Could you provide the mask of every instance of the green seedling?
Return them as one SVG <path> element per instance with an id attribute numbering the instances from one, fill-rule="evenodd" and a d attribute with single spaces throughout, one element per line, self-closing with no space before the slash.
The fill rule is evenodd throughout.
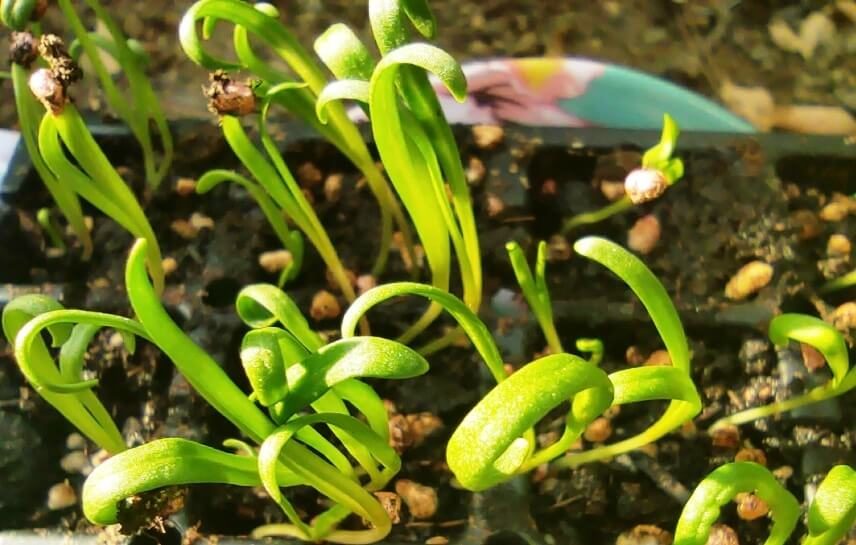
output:
<path id="1" fill-rule="evenodd" d="M 597 223 L 628 210 L 634 206 L 657 198 L 678 181 L 684 175 L 684 166 L 682 160 L 673 156 L 680 130 L 677 124 L 671 116 L 664 114 L 663 128 L 659 143 L 644 152 L 641 168 L 631 172 L 625 180 L 625 195 L 620 199 L 596 211 L 583 213 L 567 219 L 562 226 L 561 232 L 565 234 L 581 226 Z"/>
<path id="2" fill-rule="evenodd" d="M 824 284 L 818 291 L 823 294 L 831 293 L 832 292 L 845 289 L 856 286 L 856 269 L 853 270 Z"/>
<path id="3" fill-rule="evenodd" d="M 327 344 L 313 331 L 292 301 L 273 285 L 252 285 L 241 291 L 237 303 L 238 314 L 252 328 L 242 343 L 241 359 L 253 391 L 249 396 L 239 389 L 217 362 L 177 327 L 163 307 L 146 269 L 147 241 L 139 238 L 130 253 L 124 281 L 136 320 L 113 315 L 65 309 L 49 297 L 34 295 L 15 299 L 3 311 L 3 328 L 25 376 L 41 395 L 93 441 L 116 455 L 93 471 L 84 485 L 82 503 L 86 517 L 95 524 L 113 524 L 141 514 L 147 502 L 127 502 L 129 498 L 154 494 L 174 486 L 198 483 L 220 483 L 241 486 L 264 486 L 289 519 L 288 524 L 271 524 L 258 529 L 254 536 L 285 535 L 304 540 L 346 543 L 372 543 L 385 537 L 392 527 L 389 516 L 371 492 L 383 488 L 400 468 L 400 460 L 389 444 L 387 416 L 382 400 L 361 378 L 405 379 L 426 373 L 429 365 L 418 353 L 395 341 L 372 337 L 354 337 Z M 234 438 L 224 445 L 241 451 L 242 455 L 232 454 L 184 439 L 161 439 L 127 450 L 112 418 L 93 393 L 99 381 L 83 377 L 83 359 L 90 341 L 102 326 L 120 331 L 130 351 L 134 348 L 134 335 L 153 343 L 169 357 L 191 386 L 257 447 Z M 296 486 L 309 486 L 330 500 L 330 507 L 311 521 L 304 521 L 280 490 Z M 340 528 L 340 524 L 353 513 L 369 522 L 367 529 Z M 47 328 L 59 350 L 59 366 L 55 365 L 41 333 Z M 349 414 L 352 406 L 366 421 Z M 329 428 L 331 436 L 317 428 Z"/>
<path id="4" fill-rule="evenodd" d="M 151 226 L 134 194 L 114 168 L 93 137 L 74 105 L 66 102 L 64 85 L 48 69 L 39 69 L 30 79 L 30 86 L 36 96 L 42 100 L 47 110 L 40 124 L 38 134 L 38 150 L 47 170 L 75 194 L 89 202 L 120 225 L 134 236 L 144 238 L 148 241 L 148 265 L 159 293 L 163 290 L 164 280 L 161 253 Z M 66 150 L 74 161 L 67 157 Z"/>
<path id="5" fill-rule="evenodd" d="M 713 429 L 727 425 L 739 425 L 763 418 L 773 416 L 801 407 L 839 396 L 856 387 L 856 368 L 850 369 L 848 350 L 843 335 L 832 326 L 820 319 L 802 314 L 783 314 L 775 317 L 770 323 L 768 334 L 774 344 L 781 347 L 786 346 L 792 340 L 812 346 L 822 354 L 834 376 L 826 384 L 816 387 L 801 395 L 760 407 L 745 410 L 718 420 L 712 427 Z"/>
<path id="6" fill-rule="evenodd" d="M 14 33 L 10 52 L 12 81 L 19 127 L 30 161 L 59 209 L 82 246 L 82 260 L 89 260 L 93 251 L 93 242 L 86 224 L 79 199 L 74 190 L 57 178 L 45 162 L 38 144 L 40 121 L 43 115 L 43 109 L 36 98 L 30 91 L 28 83 L 31 65 L 35 62 L 38 56 L 37 37 L 27 32 Z M 20 8 L 28 3 L 7 1 L 2 3 L 3 23 L 16 28 L 23 28 L 30 16 L 28 11 L 25 22 L 20 26 L 11 24 L 7 10 L 16 4 Z M 34 28 L 35 33 L 38 34 L 38 29 Z"/>
<path id="7" fill-rule="evenodd" d="M 209 70 L 245 70 L 260 80 L 258 91 L 265 95 L 270 88 L 285 82 L 293 82 L 292 77 L 256 55 L 249 40 L 252 35 L 271 48 L 306 87 L 287 93 L 275 93 L 272 100 L 296 115 L 339 149 L 363 174 L 380 207 L 381 217 L 381 229 L 380 252 L 373 267 L 373 274 L 378 275 L 384 269 L 392 237 L 393 225 L 401 232 L 407 252 L 413 257 L 412 237 L 409 226 L 385 179 L 368 150 L 357 128 L 340 105 L 331 106 L 328 124 L 321 123 L 315 113 L 315 101 L 327 82 L 322 69 L 278 19 L 278 12 L 272 4 L 260 3 L 253 5 L 237 0 L 199 0 L 185 13 L 179 29 L 180 41 L 185 52 L 193 61 Z M 233 61 L 212 56 L 203 48 L 203 40 L 207 40 L 220 20 L 234 24 L 233 40 L 236 59 Z M 198 31 L 201 21 L 201 37 Z"/>
<path id="8" fill-rule="evenodd" d="M 794 531 L 800 516 L 800 505 L 794 496 L 780 484 L 767 468 L 752 462 L 732 462 L 717 468 L 699 484 L 684 507 L 675 531 L 674 545 L 703 545 L 708 542 L 712 526 L 719 516 L 721 507 L 741 493 L 753 492 L 769 505 L 772 521 L 772 525 L 765 545 L 784 545 Z M 802 541 L 803 545 L 833 545 L 840 542 L 856 522 L 856 471 L 844 464 L 832 468 L 818 487 L 815 496 L 808 509 L 808 533 Z"/>
<path id="9" fill-rule="evenodd" d="M 487 328 L 464 303 L 452 295 L 435 287 L 410 283 L 393 283 L 373 288 L 359 297 L 346 312 L 342 324 L 342 338 L 352 337 L 358 321 L 373 307 L 390 298 L 406 295 L 421 295 L 442 306 L 455 318 L 485 362 L 497 384 L 464 419 L 452 435 L 447 448 L 447 463 L 463 487 L 473 490 L 483 490 L 563 455 L 581 435 L 588 424 L 611 406 L 653 400 L 672 400 L 665 414 L 646 431 L 632 438 L 585 452 L 568 454 L 558 463 L 571 466 L 606 458 L 643 446 L 678 428 L 700 411 L 701 401 L 690 376 L 689 348 L 677 314 L 663 287 L 641 261 L 619 246 L 604 239 L 590 237 L 577 241 L 575 251 L 611 269 L 636 292 L 652 317 L 672 357 L 673 366 L 639 368 L 620 371 L 607 375 L 596 366 L 603 356 L 603 343 L 593 339 L 580 339 L 578 349 L 591 355 L 588 361 L 570 354 L 558 353 L 531 362 L 510 376 L 506 376 L 498 350 Z M 536 451 L 533 425 L 557 406 L 570 399 L 571 403 L 563 434 L 557 442 Z"/>
<path id="10" fill-rule="evenodd" d="M 463 299 L 470 308 L 476 310 L 480 307 L 482 280 L 480 256 L 470 193 L 455 141 L 427 75 L 436 75 L 456 99 L 463 100 L 466 95 L 466 80 L 457 62 L 445 52 L 428 44 L 410 43 L 410 23 L 427 39 L 434 36 L 436 24 L 427 4 L 420 0 L 406 2 L 373 0 L 369 6 L 372 31 L 382 57 L 376 64 L 367 49 L 346 25 L 334 25 L 316 41 L 315 50 L 338 79 L 320 93 L 317 104 L 318 116 L 324 122 L 330 114 L 328 110 L 338 101 L 348 99 L 360 102 L 371 119 L 374 139 L 389 177 L 412 219 L 425 251 L 434 286 L 444 290 L 448 289 L 451 269 L 450 240 L 459 264 L 463 287 Z M 433 321 L 442 309 L 434 303 L 428 310 L 400 339 L 405 342 L 411 340 Z M 447 337 L 447 342 L 457 337 L 454 333 Z"/>
<path id="11" fill-rule="evenodd" d="M 146 179 L 152 187 L 157 187 L 169 169 L 173 154 L 173 142 L 165 116 L 157 100 L 150 82 L 145 75 L 147 55 L 139 44 L 126 38 L 120 27 L 111 17 L 98 0 L 85 0 L 85 4 L 93 11 L 96 20 L 106 29 L 106 34 L 90 32 L 85 26 L 70 0 L 58 0 L 58 5 L 76 38 L 70 50 L 75 58 L 82 52 L 86 56 L 98 78 L 109 107 L 130 129 L 142 149 Z M 42 16 L 48 3 L 37 0 L 3 0 L 0 4 L 0 18 L 5 25 L 16 31 L 24 31 L 30 26 L 34 34 L 39 35 L 38 21 Z M 120 67 L 128 86 L 128 93 L 125 97 L 115 80 L 115 75 L 107 69 L 102 55 L 109 55 Z M 159 165 L 153 142 L 151 124 L 157 129 L 163 150 Z M 31 120 L 24 104 L 18 103 L 18 109 L 22 124 L 22 129 L 34 126 L 23 122 Z M 72 208 L 66 210 L 67 204 L 58 202 L 72 225 L 77 219 Z M 43 177 L 50 190 L 54 181 L 50 176 Z M 15 89 L 23 89 L 23 82 L 27 78 L 21 77 Z M 75 227 L 76 233 L 86 246 L 86 240 Z M 31 156 L 35 156 L 34 150 L 28 146 Z M 52 195 L 56 198 L 55 192 L 51 190 Z"/>
<path id="12" fill-rule="evenodd" d="M 36 218 L 38 223 L 45 234 L 47 239 L 53 247 L 65 250 L 66 246 L 59 227 L 49 208 L 42 208 L 37 211 Z"/>

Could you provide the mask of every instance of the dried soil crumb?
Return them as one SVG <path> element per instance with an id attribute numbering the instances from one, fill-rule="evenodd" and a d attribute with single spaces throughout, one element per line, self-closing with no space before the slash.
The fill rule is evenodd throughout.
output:
<path id="1" fill-rule="evenodd" d="M 471 156 L 468 161 L 466 172 L 467 182 L 471 185 L 475 186 L 480 184 L 484 180 L 486 172 L 486 168 L 483 162 L 477 157 Z"/>
<path id="2" fill-rule="evenodd" d="M 91 472 L 92 468 L 89 458 L 83 450 L 75 450 L 65 455 L 60 461 L 60 465 L 64 472 L 71 474 L 79 474 L 86 475 Z"/>
<path id="3" fill-rule="evenodd" d="M 336 292 L 341 292 L 341 286 L 331 270 L 328 268 L 325 272 L 325 276 L 328 288 Z M 352 287 L 356 287 L 357 275 L 351 269 L 344 269 L 344 274 L 347 279 L 347 283 Z"/>
<path id="4" fill-rule="evenodd" d="M 293 261 L 293 257 L 290 251 L 282 249 L 279 250 L 264 252 L 258 256 L 258 264 L 268 273 L 274 273 L 279 272 L 287 268 Z"/>
<path id="5" fill-rule="evenodd" d="M 344 177 L 342 174 L 332 174 L 325 179 L 323 189 L 326 201 L 333 203 L 338 202 L 341 196 L 342 188 Z"/>
<path id="6" fill-rule="evenodd" d="M 644 255 L 649 254 L 656 246 L 661 236 L 661 225 L 657 217 L 651 213 L 637 220 L 628 232 L 628 247 L 632 250 Z"/>
<path id="7" fill-rule="evenodd" d="M 646 360 L 647 358 L 639 347 L 635 345 L 631 345 L 626 349 L 625 354 L 625 360 L 627 364 L 634 366 L 642 365 Z"/>
<path id="8" fill-rule="evenodd" d="M 447 545 L 449 542 L 448 538 L 441 536 L 432 536 L 425 541 L 425 545 Z"/>
<path id="9" fill-rule="evenodd" d="M 753 261 L 744 266 L 730 279 L 725 288 L 725 293 L 726 297 L 732 300 L 742 300 L 759 291 L 771 281 L 773 274 L 773 267 L 765 262 L 759 261 Z"/>
<path id="10" fill-rule="evenodd" d="M 400 522 L 401 498 L 398 494 L 386 491 L 381 491 L 373 493 L 383 507 L 393 524 L 396 524 Z"/>
<path id="11" fill-rule="evenodd" d="M 616 541 L 616 545 L 669 545 L 673 542 L 671 533 L 658 527 L 653 525 L 641 524 L 626 532 L 619 535 Z"/>
<path id="12" fill-rule="evenodd" d="M 232 115 L 239 116 L 248 115 L 254 112 L 256 107 L 256 98 L 252 86 L 247 82 L 240 82 L 233 80 L 224 70 L 218 70 L 209 75 L 209 85 L 204 90 L 205 96 L 209 99 L 208 110 L 217 115 Z"/>
<path id="13" fill-rule="evenodd" d="M 717 523 L 712 526 L 706 545 L 739 545 L 739 540 L 736 532 L 730 527 L 721 523 Z"/>
<path id="14" fill-rule="evenodd" d="M 751 521 L 766 516 L 769 512 L 769 507 L 767 503 L 754 494 L 749 493 L 737 494 L 736 500 L 737 504 L 737 513 L 740 518 L 744 520 Z"/>
<path id="15" fill-rule="evenodd" d="M 583 437 L 588 441 L 594 443 L 602 443 L 609 439 L 612 433 L 612 426 L 610 420 L 604 417 L 598 417 L 587 426 Z"/>
<path id="16" fill-rule="evenodd" d="M 176 259 L 172 257 L 167 257 L 162 260 L 162 268 L 165 275 L 168 276 L 175 272 L 178 266 Z"/>
<path id="17" fill-rule="evenodd" d="M 189 196 L 195 193 L 197 181 L 191 178 L 182 177 L 177 180 L 175 190 L 177 194 L 184 197 Z"/>
<path id="18" fill-rule="evenodd" d="M 492 193 L 488 193 L 486 196 L 486 208 L 488 216 L 492 218 L 498 216 L 504 211 L 505 207 L 504 203 L 500 197 Z"/>
<path id="19" fill-rule="evenodd" d="M 478 148 L 487 150 L 495 148 L 504 141 L 504 130 L 502 127 L 493 125 L 477 125 L 472 127 L 472 132 L 475 144 Z"/>
<path id="20" fill-rule="evenodd" d="M 310 309 L 310 316 L 317 321 L 337 318 L 341 313 L 341 308 L 337 299 L 333 294 L 325 290 L 321 290 L 314 295 L 312 301 Z"/>
<path id="21" fill-rule="evenodd" d="M 431 517 L 437 512 L 437 494 L 435 489 L 431 487 L 422 485 L 413 481 L 406 479 L 401 479 L 396 482 L 395 487 L 396 492 L 402 499 L 407 506 L 412 516 L 416 519 L 426 519 Z"/>
<path id="22" fill-rule="evenodd" d="M 12 62 L 27 68 L 35 61 L 38 56 L 38 45 L 34 36 L 28 32 L 12 32 L 10 38 L 10 58 Z"/>
<path id="23" fill-rule="evenodd" d="M 208 216 L 198 212 L 194 212 L 190 218 L 190 224 L 198 231 L 205 229 L 209 229 L 213 230 L 215 225 L 214 220 Z"/>
<path id="24" fill-rule="evenodd" d="M 617 201 L 625 196 L 625 185 L 623 181 L 616 181 L 604 180 L 600 182 L 600 190 L 604 197 L 611 202 Z"/>
<path id="25" fill-rule="evenodd" d="M 185 240 L 191 240 L 195 238 L 199 231 L 187 220 L 182 219 L 178 219 L 173 221 L 170 225 L 171 230 Z"/>
<path id="26" fill-rule="evenodd" d="M 47 505 L 48 509 L 53 511 L 60 510 L 76 505 L 77 501 L 77 496 L 74 490 L 68 482 L 57 483 L 49 489 L 48 494 Z"/>
<path id="27" fill-rule="evenodd" d="M 765 466 L 767 465 L 767 459 L 765 454 L 762 450 L 754 448 L 744 448 L 738 451 L 734 458 L 735 462 L 741 462 L 745 461 L 752 462 Z"/>
<path id="28" fill-rule="evenodd" d="M 70 450 L 83 450 L 86 446 L 86 440 L 80 433 L 74 432 L 67 436 L 66 441 L 66 448 Z"/>

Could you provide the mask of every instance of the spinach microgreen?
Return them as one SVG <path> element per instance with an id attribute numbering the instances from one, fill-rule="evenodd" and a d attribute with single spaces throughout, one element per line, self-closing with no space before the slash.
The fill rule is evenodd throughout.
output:
<path id="1" fill-rule="evenodd" d="M 678 125 L 670 115 L 665 113 L 660 141 L 643 154 L 641 168 L 632 171 L 625 179 L 625 195 L 618 200 L 598 210 L 579 214 L 568 219 L 563 224 L 561 231 L 564 235 L 581 226 L 597 223 L 624 212 L 635 205 L 649 201 L 658 197 L 683 176 L 684 172 L 683 162 L 680 158 L 672 157 L 680 131 Z"/>
<path id="2" fill-rule="evenodd" d="M 38 223 L 50 244 L 61 250 L 65 250 L 66 246 L 59 227 L 49 208 L 41 208 L 37 211 L 36 218 Z"/>
<path id="3" fill-rule="evenodd" d="M 732 462 L 719 467 L 709 474 L 697 487 L 684 507 L 675 531 L 674 545 L 704 545 L 708 541 L 712 526 L 719 516 L 720 508 L 740 493 L 753 492 L 769 506 L 773 523 L 765 545 L 782 545 L 787 542 L 796 527 L 800 514 L 800 505 L 794 496 L 778 482 L 772 473 L 763 466 L 752 462 Z M 856 471 L 845 465 L 839 465 L 832 468 L 819 486 L 808 508 L 807 519 L 808 534 L 802 542 L 805 545 L 833 545 L 841 540 L 856 523 Z"/>
<path id="4" fill-rule="evenodd" d="M 516 242 L 510 242 L 505 245 L 518 283 L 543 333 L 552 353 L 558 354 L 564 352 L 554 322 L 551 301 L 545 278 L 547 244 L 542 240 L 538 245 L 535 266 L 535 272 L 534 277 L 525 257 L 524 252 Z"/>
<path id="5" fill-rule="evenodd" d="M 278 12 L 272 4 L 260 3 L 253 5 L 237 0 L 199 0 L 188 9 L 181 22 L 179 30 L 180 41 L 185 52 L 194 62 L 210 70 L 246 70 L 260 80 L 259 92 L 265 93 L 269 88 L 293 80 L 290 76 L 274 68 L 255 54 L 249 40 L 250 33 L 272 48 L 306 86 L 293 92 L 273 94 L 272 101 L 292 112 L 313 128 L 339 149 L 364 175 L 370 188 L 379 204 L 381 212 L 381 241 L 380 252 L 373 267 L 373 274 L 378 275 L 384 268 L 392 236 L 393 224 L 402 234 L 407 251 L 413 256 L 412 236 L 406 220 L 386 181 L 375 163 L 358 130 L 341 106 L 333 106 L 329 114 L 330 120 L 327 124 L 320 123 L 315 113 L 315 100 L 327 82 L 321 68 L 278 19 Z M 234 24 L 234 45 L 236 62 L 213 56 L 204 50 L 203 41 L 209 38 L 216 24 L 222 20 Z M 200 38 L 198 26 L 202 21 Z"/>
<path id="6" fill-rule="evenodd" d="M 97 77 L 109 107 L 128 127 L 141 147 L 146 181 L 153 187 L 157 187 L 169 170 L 174 153 L 171 133 L 165 116 L 145 71 L 149 57 L 139 44 L 127 38 L 119 26 L 98 0 L 85 0 L 85 4 L 93 11 L 96 20 L 106 29 L 106 35 L 88 31 L 70 0 L 58 0 L 58 5 L 76 38 L 70 49 L 74 57 L 80 52 L 85 55 Z M 103 54 L 109 55 L 122 69 L 128 88 L 126 97 L 117 84 L 115 75 L 104 65 Z M 159 162 L 155 151 L 151 125 L 156 128 L 164 152 Z"/>
<path id="7" fill-rule="evenodd" d="M 834 376 L 827 383 L 785 400 L 758 407 L 745 410 L 718 420 L 711 428 L 715 428 L 727 425 L 739 425 L 758 419 L 772 416 L 801 407 L 836 397 L 856 387 L 856 368 L 850 368 L 848 350 L 843 335 L 832 326 L 818 318 L 802 314 L 783 314 L 773 318 L 769 326 L 768 335 L 776 346 L 786 346 L 792 340 L 812 346 L 822 354 Z"/>
<path id="8" fill-rule="evenodd" d="M 78 196 L 67 184 L 62 183 L 46 164 L 38 145 L 39 122 L 43 114 L 41 106 L 36 98 L 30 91 L 28 82 L 30 65 L 38 58 L 37 38 L 32 34 L 23 31 L 14 33 L 10 55 L 11 61 L 11 75 L 19 127 L 30 161 L 59 209 L 65 217 L 70 227 L 81 244 L 83 260 L 88 260 L 93 252 L 92 238 L 86 225 Z M 3 19 L 4 23 L 15 28 L 8 20 L 6 9 L 19 4 L 19 9 L 28 2 L 6 0 L 3 4 Z"/>
<path id="9" fill-rule="evenodd" d="M 837 278 L 831 280 L 824 284 L 818 291 L 823 294 L 825 294 L 851 287 L 856 285 L 856 269 L 855 269 Z"/>
<path id="10" fill-rule="evenodd" d="M 458 101 L 466 95 L 466 80 L 457 62 L 445 52 L 427 44 L 409 43 L 408 21 L 426 37 L 433 37 L 435 23 L 427 4 L 421 1 L 401 2 L 371 1 L 369 7 L 372 30 L 382 57 L 376 65 L 365 47 L 345 25 L 334 25 L 316 41 L 316 51 L 338 80 L 328 85 L 318 97 L 317 108 L 319 119 L 326 121 L 328 108 L 338 100 L 351 99 L 366 103 L 376 145 L 391 181 L 413 221 L 425 251 L 434 286 L 446 290 L 449 284 L 451 261 L 449 243 L 450 239 L 460 266 L 464 301 L 473 310 L 480 306 L 482 281 L 480 255 L 471 198 L 455 140 L 428 78 L 429 73 L 438 77 Z M 411 340 L 436 318 L 442 309 L 435 303 L 400 339 L 405 342 Z"/>
<path id="11" fill-rule="evenodd" d="M 134 194 L 114 168 L 93 137 L 74 105 L 66 102 L 65 90 L 68 83 L 61 81 L 49 69 L 39 69 L 30 78 L 31 89 L 45 104 L 47 110 L 39 126 L 38 137 L 39 151 L 47 169 L 73 192 L 89 202 L 135 236 L 145 238 L 148 242 L 148 266 L 153 276 L 158 292 L 162 291 L 164 280 L 161 253 L 151 226 Z M 73 163 L 66 155 L 66 150 L 75 159 Z"/>

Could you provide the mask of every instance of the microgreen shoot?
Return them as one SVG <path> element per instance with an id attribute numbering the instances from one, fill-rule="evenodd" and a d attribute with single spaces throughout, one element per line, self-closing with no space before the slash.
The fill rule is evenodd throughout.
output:
<path id="1" fill-rule="evenodd" d="M 204 175 L 197 186 L 197 191 L 205 193 L 222 181 L 236 182 L 247 188 L 265 214 L 283 244 L 292 254 L 294 266 L 282 280 L 286 281 L 297 275 L 303 254 L 303 243 L 298 232 L 290 232 L 281 215 L 285 214 L 303 232 L 319 253 L 346 299 L 351 301 L 356 297 L 351 282 L 340 259 L 316 213 L 281 156 L 267 129 L 267 118 L 272 98 L 279 95 L 300 90 L 303 84 L 285 83 L 271 88 L 265 97 L 258 119 L 258 126 L 264 152 L 259 151 L 247 134 L 238 115 L 221 115 L 220 121 L 225 139 L 242 163 L 252 175 L 254 182 L 227 171 L 215 170 Z"/>
<path id="2" fill-rule="evenodd" d="M 386 181 L 371 156 L 357 128 L 340 105 L 332 106 L 329 123 L 321 124 L 315 114 L 315 100 L 327 82 L 321 68 L 278 19 L 278 12 L 272 4 L 260 3 L 253 5 L 237 0 L 199 0 L 188 9 L 181 22 L 179 30 L 180 41 L 185 52 L 194 62 L 210 70 L 246 70 L 261 81 L 259 89 L 263 94 L 271 87 L 293 80 L 289 75 L 276 69 L 255 54 L 248 38 L 252 34 L 274 50 L 306 87 L 291 93 L 274 94 L 273 100 L 299 117 L 339 149 L 364 175 L 370 188 L 379 204 L 381 213 L 381 250 L 372 271 L 377 276 L 384 268 L 392 236 L 393 222 L 402 235 L 407 251 L 413 256 L 412 236 L 406 220 Z M 209 38 L 216 24 L 222 20 L 234 24 L 234 45 L 236 60 L 232 61 L 213 56 L 204 50 L 203 41 Z M 201 20 L 201 37 L 197 31 Z"/>
<path id="3" fill-rule="evenodd" d="M 128 127 L 142 149 L 145 177 L 150 186 L 157 187 L 168 172 L 174 153 L 171 133 L 162 109 L 157 99 L 150 81 L 144 73 L 149 57 L 139 44 L 127 38 L 117 24 L 98 0 L 85 0 L 85 4 L 93 11 L 96 19 L 107 31 L 107 35 L 88 32 L 70 0 L 58 0 L 58 5 L 76 37 L 76 41 L 70 49 L 74 56 L 79 51 L 85 54 L 97 77 L 109 107 Z M 129 87 L 126 97 L 115 81 L 115 75 L 108 70 L 103 60 L 103 54 L 109 55 L 120 67 Z M 151 124 L 156 128 L 163 150 L 159 164 L 152 136 Z"/>
<path id="4" fill-rule="evenodd" d="M 109 161 L 95 140 L 73 104 L 64 104 L 60 111 L 47 111 L 42 119 L 38 134 L 38 144 L 41 156 L 50 172 L 74 192 L 100 210 L 136 237 L 142 237 L 148 241 L 148 266 L 153 276 L 158 292 L 162 292 L 164 281 L 161 253 L 151 226 L 134 194 Z M 66 154 L 67 150 L 75 162 L 70 161 Z"/>
<path id="5" fill-rule="evenodd" d="M 371 1 L 369 7 L 373 33 L 382 57 L 376 65 L 364 46 L 349 28 L 341 24 L 332 26 L 316 41 L 315 50 L 339 80 L 328 85 L 319 96 L 317 106 L 319 119 L 325 121 L 334 102 L 349 99 L 366 103 L 376 145 L 391 181 L 413 221 L 425 251 L 432 277 L 432 285 L 445 290 L 449 285 L 451 261 L 449 244 L 450 238 L 460 266 L 464 301 L 473 310 L 480 306 L 482 278 L 479 248 L 469 189 L 453 135 L 428 78 L 429 73 L 438 77 L 456 99 L 463 100 L 466 93 L 466 80 L 457 62 L 445 52 L 427 44 L 409 44 L 408 22 L 413 24 L 425 37 L 433 37 L 435 23 L 425 2 L 385 2 Z M 400 339 L 405 342 L 411 340 L 438 316 L 442 309 L 435 303 Z M 444 218 L 441 225 L 436 218 Z"/>
<path id="6" fill-rule="evenodd" d="M 856 285 L 856 269 L 855 269 L 837 278 L 831 280 L 824 284 L 818 291 L 823 294 L 825 294 L 851 287 Z"/>
<path id="7" fill-rule="evenodd" d="M 703 545 L 708 542 L 712 526 L 718 517 L 721 507 L 740 493 L 753 492 L 769 506 L 773 523 L 765 545 L 784 545 L 793 532 L 800 516 L 800 506 L 795 497 L 779 483 L 771 472 L 761 465 L 751 462 L 732 462 L 719 467 L 702 480 L 684 507 L 675 531 L 674 545 Z M 818 487 L 809 507 L 807 520 L 808 534 L 801 542 L 805 545 L 833 545 L 839 542 L 856 523 L 856 471 L 845 465 L 839 465 L 832 468 Z"/>
<path id="8" fill-rule="evenodd" d="M 38 38 L 24 31 L 13 35 L 11 74 L 20 131 L 31 163 L 82 246 L 82 260 L 88 260 L 93 252 L 92 238 L 86 225 L 78 196 L 67 184 L 62 183 L 46 164 L 38 145 L 39 125 L 43 110 L 38 101 L 29 90 L 28 82 L 30 65 L 38 55 L 36 42 Z M 9 21 L 6 10 L 20 3 L 19 9 L 28 2 L 5 0 L 3 4 L 4 23 L 15 28 Z"/>
<path id="9" fill-rule="evenodd" d="M 286 535 L 304 540 L 349 543 L 371 543 L 383 538 L 392 527 L 388 514 L 370 492 L 383 488 L 400 468 L 400 460 L 390 445 L 386 410 L 382 400 L 361 378 L 402 379 L 426 373 L 429 365 L 417 352 L 395 341 L 372 337 L 352 337 L 327 344 L 313 331 L 289 297 L 272 285 L 251 285 L 240 292 L 236 306 L 240 315 L 251 328 L 242 344 L 241 359 L 254 392 L 249 397 L 236 386 L 217 362 L 178 328 L 162 306 L 146 268 L 147 240 L 138 238 L 127 260 L 125 283 L 136 320 L 108 314 L 64 309 L 48 296 L 24 296 L 8 304 L 3 313 L 3 331 L 13 344 L 21 371 L 40 394 L 92 440 L 117 455 L 94 470 L 84 485 L 83 506 L 87 518 L 100 525 L 121 522 L 126 510 L 134 508 L 127 498 L 169 487 L 195 483 L 220 483 L 244 486 L 264 486 L 289 519 L 289 523 L 261 526 L 255 536 Z M 183 439 L 161 439 L 128 450 L 109 413 L 93 394 L 98 380 L 83 378 L 83 358 L 91 341 L 102 326 L 119 330 L 129 351 L 135 348 L 134 335 L 153 343 L 171 358 L 190 386 L 257 445 L 259 450 L 235 438 L 225 444 L 244 453 L 241 457 Z M 282 487 L 309 486 L 331 500 L 331 507 L 310 522 L 305 522 L 281 492 Z M 339 528 L 339 524 L 353 512 L 368 521 L 371 527 L 361 530 Z M 41 333 L 47 328 L 60 350 L 58 366 L 54 365 Z M 350 414 L 350 406 L 364 416 L 365 423 Z M 318 427 L 329 428 L 333 436 L 323 435 Z"/>
<path id="10" fill-rule="evenodd" d="M 768 335 L 775 345 L 785 347 L 792 340 L 809 345 L 817 349 L 823 356 L 832 373 L 833 377 L 826 383 L 794 397 L 767 405 L 745 410 L 718 420 L 711 428 L 715 428 L 727 425 L 739 425 L 758 419 L 772 416 L 801 407 L 836 397 L 856 387 L 856 368 L 850 368 L 848 350 L 843 335 L 832 326 L 818 318 L 802 314 L 783 314 L 773 318 L 769 326 Z"/>
<path id="11" fill-rule="evenodd" d="M 670 400 L 670 404 L 660 419 L 638 435 L 615 443 L 580 452 L 570 453 L 559 463 L 573 467 L 585 463 L 615 456 L 621 453 L 639 448 L 678 428 L 701 411 L 701 400 L 691 376 L 690 352 L 687 340 L 677 312 L 663 286 L 641 260 L 617 244 L 598 237 L 587 237 L 577 241 L 574 245 L 575 252 L 599 263 L 609 269 L 631 288 L 647 310 L 668 351 L 671 361 L 671 366 L 648 366 L 617 371 L 608 375 L 615 391 L 613 405 L 619 405 L 654 400 Z M 592 356 L 603 353 L 602 347 L 594 343 Z"/>
<path id="12" fill-rule="evenodd" d="M 523 251 L 516 242 L 510 242 L 505 245 L 518 283 L 526 300 L 533 312 L 552 353 L 557 354 L 564 351 L 557 333 L 553 317 L 552 306 L 545 278 L 546 257 L 547 247 L 545 242 L 541 241 L 538 246 L 535 264 L 535 272 L 534 277 L 527 261 Z"/>
<path id="13" fill-rule="evenodd" d="M 598 210 L 579 214 L 568 219 L 563 224 L 561 231 L 564 235 L 581 226 L 597 223 L 628 210 L 635 205 L 652 200 L 658 197 L 683 176 L 684 168 L 682 160 L 673 156 L 680 130 L 677 124 L 669 114 L 664 114 L 663 126 L 660 141 L 643 154 L 641 168 L 631 172 L 625 180 L 625 195 L 618 200 Z"/>
<path id="14" fill-rule="evenodd" d="M 66 249 L 65 241 L 64 241 L 59 227 L 49 208 L 40 208 L 37 212 L 36 217 L 37 221 L 45 235 L 51 245 L 62 250 Z"/>

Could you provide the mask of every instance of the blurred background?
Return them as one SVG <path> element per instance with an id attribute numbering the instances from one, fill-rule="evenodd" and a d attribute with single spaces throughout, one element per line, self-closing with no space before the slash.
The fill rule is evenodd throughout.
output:
<path id="1" fill-rule="evenodd" d="M 777 127 L 802 132 L 850 133 L 856 130 L 852 114 L 856 108 L 856 0 L 807 1 L 737 0 L 586 0 L 430 0 L 440 26 L 436 42 L 463 61 L 481 58 L 543 56 L 581 56 L 629 66 L 659 76 L 712 98 L 764 130 Z M 178 45 L 176 30 L 181 16 L 192 0 L 110 0 L 103 2 L 121 22 L 128 35 L 142 42 L 152 59 L 150 71 L 170 118 L 207 115 L 200 87 L 207 79 L 205 72 L 185 58 Z M 307 47 L 331 23 L 345 21 L 368 40 L 366 0 L 277 0 L 283 18 Z M 9 82 L 2 82 L 8 99 L 3 101 L 0 121 L 3 127 L 14 126 L 15 117 Z M 57 31 L 65 27 L 57 10 L 51 10 L 44 24 L 47 31 Z M 96 91 L 84 96 L 87 108 L 98 111 L 102 103 Z M 824 106 L 794 111 L 792 106 Z"/>

